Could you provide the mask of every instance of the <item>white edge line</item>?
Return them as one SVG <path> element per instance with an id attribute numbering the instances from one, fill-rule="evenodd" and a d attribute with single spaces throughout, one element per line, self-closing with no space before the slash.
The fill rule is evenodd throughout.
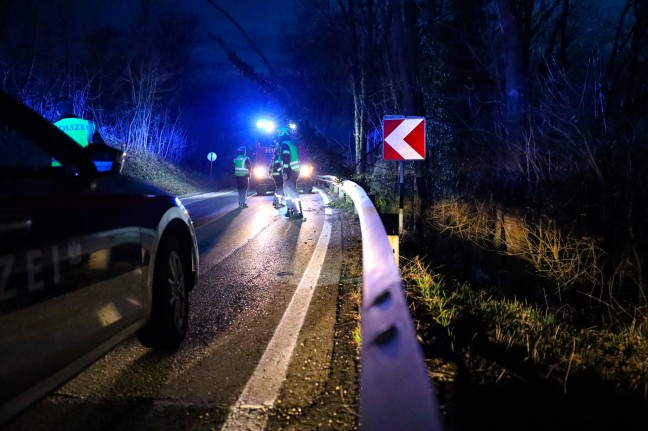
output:
<path id="1" fill-rule="evenodd" d="M 331 230 L 331 224 L 328 217 L 325 217 L 323 227 L 317 244 L 306 269 L 282 318 L 257 366 L 235 404 L 231 407 L 230 411 L 221 431 L 248 430 L 263 430 L 267 422 L 267 409 L 271 408 L 276 400 L 286 375 L 289 364 L 315 288 L 322 268 L 330 240 Z M 321 191 L 317 191 L 322 196 L 325 205 L 330 202 L 330 198 Z M 332 210 L 328 207 L 324 209 L 326 215 L 332 214 Z"/>

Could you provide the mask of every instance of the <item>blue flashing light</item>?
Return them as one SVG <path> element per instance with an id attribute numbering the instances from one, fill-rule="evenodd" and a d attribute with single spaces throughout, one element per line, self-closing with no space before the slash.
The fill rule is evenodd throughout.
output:
<path id="1" fill-rule="evenodd" d="M 97 170 L 97 172 L 101 173 L 102 172 L 109 172 L 113 167 L 113 162 L 109 161 L 93 161 Z"/>
<path id="2" fill-rule="evenodd" d="M 272 133 L 276 129 L 276 125 L 273 121 L 269 120 L 259 119 L 256 124 L 257 128 L 258 128 L 268 133 Z"/>

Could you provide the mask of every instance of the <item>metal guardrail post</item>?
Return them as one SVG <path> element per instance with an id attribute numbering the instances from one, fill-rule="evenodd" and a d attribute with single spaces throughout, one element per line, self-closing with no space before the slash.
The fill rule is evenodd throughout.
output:
<path id="1" fill-rule="evenodd" d="M 363 259 L 363 295 L 361 313 L 362 336 L 360 382 L 360 425 L 363 430 L 378 431 L 405 430 L 409 431 L 428 430 L 439 431 L 443 430 L 435 395 L 427 373 L 423 356 L 405 298 L 399 269 L 395 262 L 385 229 L 373 204 L 363 189 L 352 181 L 343 181 L 341 188 L 353 201 L 361 224 Z M 335 177 L 319 177 L 324 181 L 341 184 Z"/>

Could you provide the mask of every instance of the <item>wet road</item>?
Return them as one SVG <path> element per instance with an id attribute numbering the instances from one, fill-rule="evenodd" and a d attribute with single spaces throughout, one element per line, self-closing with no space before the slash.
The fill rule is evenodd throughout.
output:
<path id="1" fill-rule="evenodd" d="M 318 193 L 302 195 L 305 221 L 286 220 L 271 206 L 272 196 L 253 196 L 248 199 L 249 209 L 238 210 L 235 191 L 222 191 L 182 199 L 196 224 L 201 260 L 199 282 L 191 296 L 190 328 L 186 341 L 177 353 L 161 354 L 141 347 L 135 339 L 130 339 L 53 394 L 34 406 L 5 428 L 11 430 L 99 430 L 152 429 L 173 430 L 264 429 L 269 405 L 297 396 L 309 401 L 325 381 L 332 349 L 338 287 L 341 268 L 341 233 L 335 212 L 325 207 L 325 196 Z M 290 360 L 299 357 L 308 367 Z M 290 382 L 291 376 L 297 376 L 298 381 Z"/>

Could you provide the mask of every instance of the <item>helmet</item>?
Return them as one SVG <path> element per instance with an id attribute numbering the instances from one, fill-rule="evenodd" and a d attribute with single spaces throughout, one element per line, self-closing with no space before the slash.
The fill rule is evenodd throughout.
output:
<path id="1" fill-rule="evenodd" d="M 279 139 L 284 138 L 289 138 L 290 136 L 290 132 L 289 128 L 284 126 L 285 127 L 280 127 L 278 130 L 277 135 Z"/>
<path id="2" fill-rule="evenodd" d="M 70 99 L 66 98 L 61 98 L 56 101 L 55 109 L 59 116 L 68 115 L 73 114 L 73 103 Z"/>
<path id="3" fill-rule="evenodd" d="M 244 152 L 246 151 L 246 147 L 245 146 L 241 146 L 237 148 L 237 151 L 240 152 Z"/>

